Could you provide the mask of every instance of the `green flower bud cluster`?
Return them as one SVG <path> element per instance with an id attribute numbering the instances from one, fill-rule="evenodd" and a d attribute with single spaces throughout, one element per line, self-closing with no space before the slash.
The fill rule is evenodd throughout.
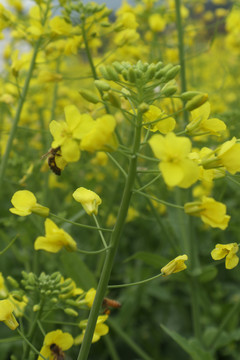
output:
<path id="1" fill-rule="evenodd" d="M 112 65 L 101 66 L 99 69 L 104 79 L 109 80 L 116 81 L 116 82 L 124 80 L 133 84 L 145 84 L 149 82 L 158 80 L 156 85 L 159 84 L 165 84 L 167 83 L 176 77 L 180 70 L 180 65 L 175 65 L 169 64 L 164 66 L 162 62 L 147 64 L 149 63 L 143 63 L 140 59 L 134 66 L 128 62 L 119 62 L 115 61 Z"/>
<path id="2" fill-rule="evenodd" d="M 25 290 L 33 292 L 40 295 L 40 297 L 43 295 L 48 297 L 52 297 L 57 296 L 61 293 L 62 289 L 62 285 L 65 283 L 61 283 L 61 280 L 62 276 L 60 272 L 56 272 L 50 275 L 46 275 L 43 271 L 38 278 L 33 272 L 28 273 L 22 270 L 22 274 L 23 278 L 21 281 L 21 283 L 25 289 Z"/>
<path id="3" fill-rule="evenodd" d="M 79 14 L 81 19 L 82 20 L 83 20 L 87 17 L 91 16 L 100 12 L 102 12 L 101 17 L 98 17 L 98 21 L 102 18 L 104 18 L 110 15 L 112 11 L 111 9 L 107 9 L 105 4 L 98 4 L 94 2 L 89 3 L 85 4 L 78 0 L 74 0 L 76 1 L 71 1 L 71 3 L 64 4 L 64 15 L 69 18 L 73 13 L 74 15 Z"/>

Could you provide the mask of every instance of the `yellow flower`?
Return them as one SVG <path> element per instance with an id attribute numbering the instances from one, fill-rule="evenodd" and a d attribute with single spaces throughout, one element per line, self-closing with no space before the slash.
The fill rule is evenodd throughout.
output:
<path id="1" fill-rule="evenodd" d="M 225 261 L 225 265 L 226 269 L 231 269 L 237 266 L 239 261 L 239 257 L 235 254 L 238 252 L 239 248 L 237 243 L 232 243 L 228 244 L 218 244 L 214 247 L 216 248 L 212 250 L 211 255 L 214 260 L 220 260 L 226 257 Z"/>
<path id="2" fill-rule="evenodd" d="M 63 333 L 62 330 L 56 330 L 51 332 L 47 333 L 44 339 L 43 347 L 41 349 L 40 354 L 45 357 L 45 358 L 50 360 L 63 359 L 64 357 L 64 352 L 62 351 L 68 350 L 73 344 L 73 339 L 70 333 Z M 37 360 L 42 360 L 41 355 L 40 357 L 39 355 Z"/>
<path id="3" fill-rule="evenodd" d="M 184 262 L 189 259 L 187 255 L 180 255 L 171 261 L 161 269 L 161 274 L 162 272 L 163 276 L 167 276 L 173 273 L 176 273 L 185 270 L 187 267 L 185 263 Z"/>
<path id="4" fill-rule="evenodd" d="M 24 310 L 28 302 L 28 300 L 27 296 L 24 295 L 21 301 L 16 300 L 10 293 L 9 298 L 9 299 L 14 305 L 14 314 L 18 317 L 22 317 L 24 313 Z"/>
<path id="5" fill-rule="evenodd" d="M 185 213 L 189 214 L 189 215 L 201 217 L 201 218 L 204 223 L 209 225 L 214 228 L 219 228 L 223 230 L 227 228 L 230 217 L 229 215 L 226 215 L 226 205 L 220 202 L 218 202 L 212 198 L 203 196 L 202 200 L 199 202 L 193 202 L 187 203 L 184 205 L 184 209 Z"/>
<path id="6" fill-rule="evenodd" d="M 147 125 L 144 127 L 149 128 L 150 126 L 150 130 L 154 132 L 158 130 L 163 134 L 167 134 L 169 132 L 174 130 L 176 123 L 175 119 L 171 117 L 166 118 L 166 114 L 163 112 L 157 107 L 153 105 L 149 105 L 149 110 L 144 113 L 143 118 L 143 123 L 145 122 L 149 122 L 157 120 L 159 120 L 160 121 L 150 125 L 151 126 Z M 161 120 L 161 118 L 165 118 L 166 119 Z"/>
<path id="7" fill-rule="evenodd" d="M 37 203 L 37 200 L 33 193 L 27 190 L 21 190 L 16 192 L 15 192 L 11 200 L 12 204 L 15 207 L 9 209 L 11 213 L 21 216 L 26 216 L 32 214 L 30 213 L 34 213 L 44 217 L 47 217 L 49 214 L 49 208 L 43 206 Z"/>
<path id="8" fill-rule="evenodd" d="M 52 143 L 52 148 L 56 148 L 61 147 L 61 154 L 64 159 L 68 162 L 74 162 L 79 160 L 80 156 L 79 142 L 76 140 L 80 140 L 84 135 L 90 131 L 92 127 L 94 122 L 92 118 L 88 114 L 82 115 L 79 112 L 76 106 L 72 105 L 67 105 L 64 109 L 66 121 L 58 122 L 54 120 L 50 123 L 49 128 L 54 140 Z"/>
<path id="9" fill-rule="evenodd" d="M 37 250 L 44 250 L 50 252 L 55 253 L 59 251 L 64 247 L 67 251 L 74 251 L 78 248 L 77 247 L 76 243 L 70 235 L 62 229 L 58 228 L 58 227 L 52 220 L 48 219 L 46 219 L 45 224 L 45 231 L 46 235 L 45 237 L 41 236 L 36 239 L 34 245 L 34 249 Z"/>
<path id="10" fill-rule="evenodd" d="M 209 102 L 205 102 L 205 103 L 196 109 L 192 111 L 191 112 L 192 119 L 190 123 L 186 126 L 188 133 L 192 135 L 196 135 L 206 133 L 208 134 L 220 136 L 222 132 L 226 130 L 226 126 L 224 122 L 223 121 L 216 118 L 213 118 L 209 119 L 210 111 L 210 104 Z"/>
<path id="11" fill-rule="evenodd" d="M 15 330 L 19 325 L 16 319 L 13 314 L 14 306 L 10 300 L 6 299 L 7 300 L 1 300 L 0 303 L 0 321 L 3 321 L 11 330 Z"/>
<path id="12" fill-rule="evenodd" d="M 102 336 L 106 335 L 109 331 L 109 327 L 105 324 L 103 323 L 107 320 L 108 316 L 109 315 L 99 315 L 97 321 L 96 326 L 95 328 L 93 337 L 92 342 L 93 343 L 97 342 L 100 338 Z M 74 344 L 77 345 L 81 344 L 82 343 L 85 332 L 85 329 L 84 329 L 81 334 L 74 339 Z M 79 325 L 82 328 L 86 328 L 88 320 L 82 320 Z"/>
<path id="13" fill-rule="evenodd" d="M 174 133 L 170 132 L 165 137 L 161 135 L 156 135 L 152 136 L 149 142 L 154 154 L 157 158 L 161 160 L 159 168 L 162 173 L 164 180 L 168 186 L 178 186 L 183 188 L 187 188 L 197 181 L 199 174 L 199 169 L 197 163 L 188 157 L 190 153 L 191 149 L 191 142 L 188 138 L 176 136 Z"/>
<path id="14" fill-rule="evenodd" d="M 117 144 L 113 136 L 115 127 L 116 126 L 116 122 L 115 118 L 111 115 L 106 114 L 99 118 L 91 124 L 93 126 L 89 132 L 82 136 L 82 140 L 80 146 L 81 149 L 91 152 L 99 150 L 103 150 L 108 149 L 108 145 L 116 149 Z"/>
<path id="15" fill-rule="evenodd" d="M 4 278 L 1 272 L 0 273 L 0 297 L 2 298 L 6 298 L 8 293 L 8 291 L 6 287 Z"/>
<path id="16" fill-rule="evenodd" d="M 152 31 L 155 32 L 160 32 L 164 31 L 164 30 L 166 26 L 166 20 L 159 14 L 152 14 L 149 18 L 149 25 Z"/>
<path id="17" fill-rule="evenodd" d="M 50 20 L 49 25 L 51 29 L 51 33 L 54 35 L 70 35 L 70 34 L 72 30 L 72 25 L 68 23 L 62 18 L 58 16 L 57 16 Z"/>
<path id="18" fill-rule="evenodd" d="M 93 304 L 96 293 L 96 290 L 93 288 L 92 288 L 89 290 L 88 291 L 85 296 L 85 302 L 88 307 L 91 308 Z"/>
<path id="19" fill-rule="evenodd" d="M 232 139 L 222 144 L 219 151 L 218 152 L 217 157 L 220 162 L 220 165 L 225 167 L 231 174 L 235 174 L 235 173 L 240 171 L 240 143 L 235 142 L 237 141 L 235 137 L 232 138 Z"/>
<path id="20" fill-rule="evenodd" d="M 94 213 L 96 216 L 98 212 L 98 207 L 102 202 L 101 198 L 94 192 L 85 188 L 81 187 L 77 189 L 76 189 L 74 193 L 73 194 L 73 198 L 77 201 L 81 203 L 84 209 L 88 215 L 92 215 Z"/>

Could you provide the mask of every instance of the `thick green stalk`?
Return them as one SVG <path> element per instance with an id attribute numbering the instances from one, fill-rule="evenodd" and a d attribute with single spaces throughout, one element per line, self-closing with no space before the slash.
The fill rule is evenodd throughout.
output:
<path id="1" fill-rule="evenodd" d="M 12 147 L 12 145 L 16 132 L 18 123 L 20 119 L 22 108 L 26 98 L 30 82 L 34 68 L 37 55 L 41 42 L 41 38 L 39 38 L 35 45 L 33 54 L 28 72 L 23 89 L 21 96 L 19 99 L 18 105 L 15 117 L 12 126 L 8 140 L 5 152 L 3 156 L 0 168 L 0 189 L 3 189 L 2 184 L 9 157 L 10 152 Z"/>
<path id="2" fill-rule="evenodd" d="M 129 167 L 128 176 L 126 181 L 121 203 L 118 214 L 116 224 L 113 230 L 109 245 L 112 246 L 107 253 L 97 289 L 96 295 L 94 301 L 89 317 L 87 326 L 83 341 L 77 360 L 86 360 L 90 351 L 91 343 L 101 305 L 106 292 L 116 252 L 118 247 L 128 210 L 129 206 L 135 179 L 136 177 L 137 157 L 136 154 L 139 149 L 141 137 L 141 120 L 142 122 L 141 114 L 138 114 L 134 137 L 132 156 L 130 160 Z"/>
<path id="3" fill-rule="evenodd" d="M 181 91 L 183 92 L 187 91 L 186 74 L 185 59 L 184 38 L 184 32 L 182 24 L 181 11 L 181 0 L 175 0 L 176 16 L 176 21 L 178 36 L 178 40 L 179 58 L 181 69 L 180 75 L 181 77 Z M 186 124 L 188 120 L 188 115 L 186 111 L 184 111 L 184 120 Z"/>

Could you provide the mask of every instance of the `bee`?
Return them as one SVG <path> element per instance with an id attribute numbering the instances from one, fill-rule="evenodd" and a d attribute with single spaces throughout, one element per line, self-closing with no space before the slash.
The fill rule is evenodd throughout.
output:
<path id="1" fill-rule="evenodd" d="M 45 154 L 41 157 L 42 159 L 47 156 L 48 156 L 48 163 L 49 167 L 53 172 L 55 174 L 59 176 L 61 175 L 61 170 L 56 164 L 55 156 L 60 156 L 59 152 L 60 148 L 61 147 L 56 147 L 58 148 L 52 148 Z"/>
<path id="2" fill-rule="evenodd" d="M 104 314 L 109 315 L 111 311 L 110 310 L 109 308 L 111 307 L 112 308 L 119 308 L 121 307 L 121 303 L 115 300 L 111 299 L 105 297 L 103 300 L 102 305 L 105 308 L 104 313 Z"/>
<path id="3" fill-rule="evenodd" d="M 56 360 L 64 360 L 65 357 L 63 352 L 59 346 L 56 344 L 54 343 L 50 345 L 50 349 L 53 355 L 53 359 Z"/>

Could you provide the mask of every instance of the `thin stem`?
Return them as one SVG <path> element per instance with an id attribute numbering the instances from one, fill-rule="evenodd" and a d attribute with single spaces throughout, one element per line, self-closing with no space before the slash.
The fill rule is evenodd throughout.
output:
<path id="1" fill-rule="evenodd" d="M 44 360 L 48 360 L 36 349 L 26 337 L 18 328 L 17 330 L 19 334 L 30 348 Z"/>
<path id="2" fill-rule="evenodd" d="M 104 249 L 93 251 L 87 251 L 79 249 L 76 250 L 76 252 L 83 254 L 92 255 L 101 253 L 105 252 L 110 249 L 110 245 L 109 247 L 107 246 L 103 248 Z"/>
<path id="3" fill-rule="evenodd" d="M 145 189 L 146 188 L 151 185 L 161 177 L 161 174 L 157 173 L 159 174 L 146 184 L 139 188 L 137 191 L 141 191 Z"/>
<path id="4" fill-rule="evenodd" d="M 103 235 L 101 229 L 100 231 L 100 226 L 97 219 L 96 215 L 93 213 L 93 215 L 92 213 L 93 217 L 98 229 L 99 229 L 99 234 L 103 244 L 104 248 L 107 249 L 108 247 L 108 246 Z"/>
<path id="5" fill-rule="evenodd" d="M 118 288 L 130 287 L 131 286 L 139 285 L 149 282 L 158 278 L 162 276 L 163 274 L 161 273 L 159 274 L 154 276 L 143 280 L 131 283 L 126 284 L 112 285 L 108 285 L 108 287 L 109 289 Z"/>
<path id="6" fill-rule="evenodd" d="M 129 167 L 128 177 L 125 184 L 122 200 L 119 210 L 115 226 L 113 230 L 112 235 L 110 241 L 111 249 L 107 252 L 104 264 L 98 285 L 93 305 L 91 309 L 88 321 L 86 330 L 79 354 L 77 360 L 87 360 L 91 345 L 91 343 L 101 305 L 106 292 L 108 283 L 113 265 L 114 260 L 118 247 L 123 229 L 129 206 L 136 174 L 137 162 L 137 158 L 136 154 L 139 150 L 141 138 L 141 127 L 142 117 L 140 111 L 137 116 L 132 151 L 132 156 L 130 160 Z"/>
<path id="7" fill-rule="evenodd" d="M 18 236 L 17 234 L 4 249 L 0 251 L 0 255 L 4 254 L 13 244 L 16 240 Z"/>
<path id="8" fill-rule="evenodd" d="M 125 171 L 114 157 L 108 152 L 107 153 L 108 157 L 110 158 L 122 173 L 123 174 L 126 179 L 127 177 L 127 173 Z"/>
<path id="9" fill-rule="evenodd" d="M 186 74 L 185 59 L 184 38 L 184 30 L 182 25 L 181 10 L 181 0 L 175 0 L 176 14 L 177 29 L 178 35 L 178 43 L 179 57 L 181 69 L 180 75 L 181 77 L 181 89 L 182 93 L 187 91 Z M 186 124 L 188 120 L 188 115 L 186 111 L 184 111 L 184 120 Z"/>
<path id="10" fill-rule="evenodd" d="M 36 42 L 33 54 L 30 65 L 24 85 L 21 97 L 20 96 L 19 100 L 16 113 L 11 129 L 7 143 L 5 152 L 3 156 L 0 168 L 0 187 L 3 191 L 2 182 L 4 177 L 8 162 L 9 157 L 13 142 L 16 132 L 18 123 L 20 119 L 21 113 L 27 94 L 30 82 L 33 72 L 37 55 L 41 42 L 41 36 Z"/>
<path id="11" fill-rule="evenodd" d="M 155 197 L 144 193 L 144 192 L 137 190 L 133 190 L 134 193 L 137 193 L 145 197 L 160 203 L 164 204 L 164 205 L 179 209 L 184 210 L 184 207 L 182 206 L 167 202 L 163 200 L 156 198 Z"/>
<path id="12" fill-rule="evenodd" d="M 239 309 L 240 303 L 240 302 L 237 302 L 229 311 L 224 318 L 222 322 L 218 328 L 218 330 L 213 339 L 208 347 L 209 349 L 213 349 L 215 346 L 220 337 L 220 335 L 230 320 L 235 314 Z"/>
<path id="13" fill-rule="evenodd" d="M 84 228 L 86 228 L 95 230 L 99 230 L 108 232 L 112 232 L 114 230 L 110 229 L 109 229 L 98 227 L 82 224 L 74 222 L 65 218 L 63 218 L 59 216 L 52 213 L 48 213 L 50 214 L 48 215 L 58 219 L 71 224 L 77 226 Z"/>

